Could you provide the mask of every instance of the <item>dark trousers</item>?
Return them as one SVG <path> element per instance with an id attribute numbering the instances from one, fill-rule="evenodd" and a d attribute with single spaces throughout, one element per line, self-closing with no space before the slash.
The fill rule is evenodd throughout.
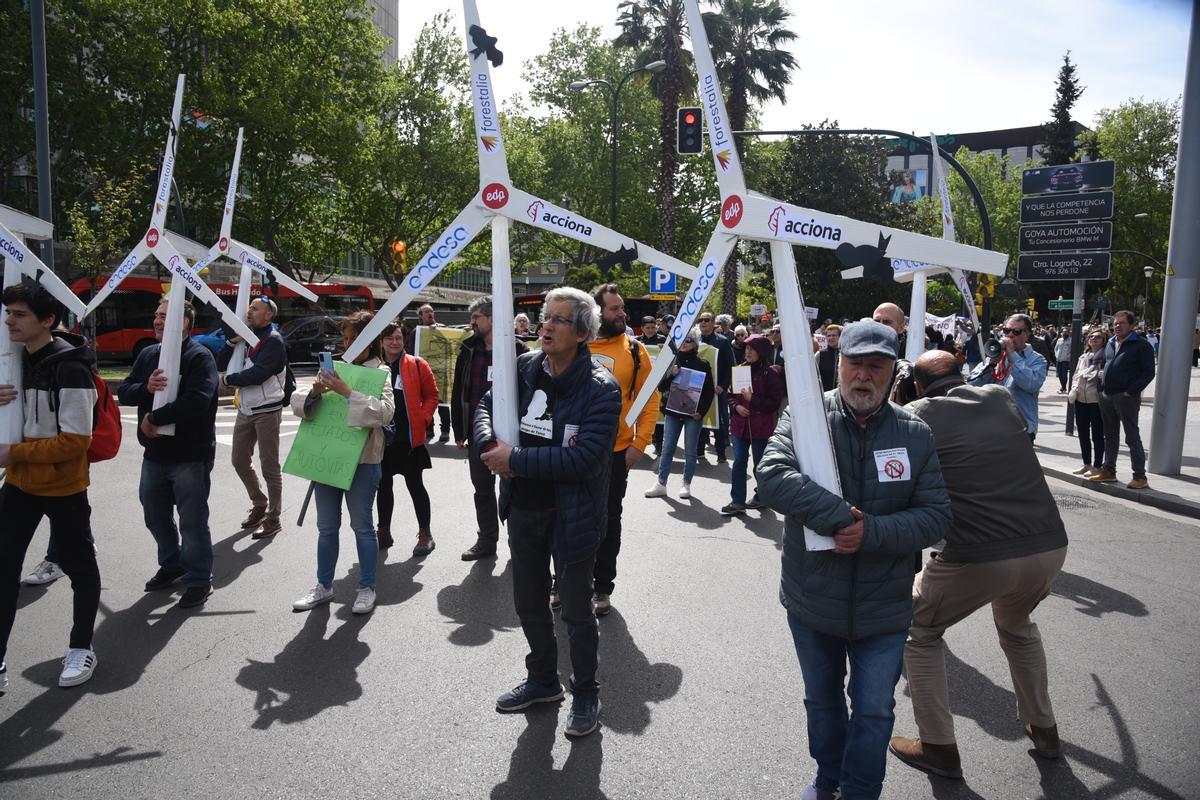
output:
<path id="1" fill-rule="evenodd" d="M 431 505 L 429 496 L 423 481 L 423 471 L 419 466 L 411 467 L 403 474 L 407 490 L 412 501 L 419 529 L 428 529 L 431 524 Z M 378 515 L 378 525 L 381 530 L 390 532 L 395 501 L 394 497 L 393 480 L 396 473 L 386 457 L 381 465 L 381 478 L 376 496 Z"/>
<path id="2" fill-rule="evenodd" d="M 612 594 L 617 571 L 616 564 L 621 545 L 621 522 L 623 502 L 628 482 L 628 470 L 626 464 L 626 450 L 621 450 L 613 453 L 608 491 L 607 526 L 605 536 L 601 542 L 596 554 L 594 575 L 596 592 L 602 594 Z"/>
<path id="3" fill-rule="evenodd" d="M 443 436 L 452 436 L 452 431 L 450 408 L 446 405 L 439 405 L 437 409 L 440 426 L 440 431 Z M 432 440 L 434 432 L 434 424 L 432 418 L 427 428 L 427 439 Z"/>
<path id="4" fill-rule="evenodd" d="M 1130 396 L 1120 393 L 1111 396 L 1101 393 L 1099 405 L 1103 423 L 1105 447 L 1104 469 L 1115 473 L 1121 429 L 1124 428 L 1125 440 L 1129 450 L 1133 478 L 1146 479 L 1145 466 L 1146 457 L 1139 430 L 1139 415 L 1142 396 Z"/>
<path id="5" fill-rule="evenodd" d="M 73 591 L 73 622 L 69 642 L 71 648 L 90 648 L 100 598 L 101 582 L 90 526 L 90 508 L 86 491 L 67 496 L 49 497 L 30 494 L 7 483 L 0 491 L 0 588 L 0 664 L 4 661 L 8 640 L 14 623 L 20 586 L 20 571 L 29 545 L 43 517 L 48 517 L 55 534 L 55 552 L 60 566 L 70 578 Z"/>
<path id="6" fill-rule="evenodd" d="M 529 679 L 544 685 L 556 685 L 560 680 L 557 664 L 557 650 L 553 614 L 547 602 L 551 588 L 551 555 L 555 548 L 556 510 L 523 510 L 515 506 L 510 509 L 508 524 L 515 607 L 530 649 L 525 661 Z M 592 604 L 592 577 L 594 557 L 571 564 L 560 565 L 557 582 L 562 618 L 567 627 L 571 665 L 573 673 L 572 689 L 577 694 L 597 693 L 599 686 L 596 680 L 598 658 L 598 627 Z"/>
<path id="7" fill-rule="evenodd" d="M 1060 386 L 1061 391 L 1065 392 L 1067 390 L 1070 364 L 1065 361 L 1056 362 L 1056 371 Z"/>
<path id="8" fill-rule="evenodd" d="M 1104 465 L 1105 444 L 1104 429 L 1099 403 L 1085 403 L 1077 401 L 1074 404 L 1077 433 L 1083 462 L 1098 469 Z"/>
<path id="9" fill-rule="evenodd" d="M 496 477 L 481 461 L 478 449 L 472 441 L 468 450 L 468 462 L 470 478 L 473 488 L 473 496 L 477 525 L 477 534 L 479 539 L 494 544 L 498 543 L 499 523 L 495 485 Z"/>

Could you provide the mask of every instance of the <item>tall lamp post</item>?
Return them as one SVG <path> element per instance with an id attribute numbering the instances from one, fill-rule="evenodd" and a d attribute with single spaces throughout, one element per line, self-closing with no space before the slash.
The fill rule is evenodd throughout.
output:
<path id="1" fill-rule="evenodd" d="M 1149 314 L 1150 302 L 1150 284 L 1151 278 L 1154 272 L 1154 267 L 1151 265 L 1146 265 L 1143 270 L 1145 277 L 1145 292 L 1144 315 L 1147 327 L 1151 326 L 1151 319 Z"/>
<path id="2" fill-rule="evenodd" d="M 617 149 L 618 127 L 618 99 L 621 90 L 630 77 L 641 72 L 660 73 L 666 68 L 666 61 L 657 60 L 630 71 L 614 86 L 610 81 L 602 79 L 586 79 L 572 82 L 568 87 L 574 91 L 581 91 L 593 85 L 603 85 L 611 94 L 612 103 L 610 123 L 611 163 L 610 196 L 610 227 L 615 230 L 617 226 Z"/>

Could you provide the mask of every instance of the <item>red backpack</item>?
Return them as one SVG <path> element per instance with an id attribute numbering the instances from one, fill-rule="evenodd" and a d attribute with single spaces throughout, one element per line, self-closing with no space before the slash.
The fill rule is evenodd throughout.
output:
<path id="1" fill-rule="evenodd" d="M 97 401 L 94 413 L 93 431 L 87 454 L 88 463 L 93 463 L 112 459 L 118 454 L 122 439 L 122 428 L 120 410 L 115 398 L 104 379 L 98 373 L 92 372 L 97 394 Z"/>

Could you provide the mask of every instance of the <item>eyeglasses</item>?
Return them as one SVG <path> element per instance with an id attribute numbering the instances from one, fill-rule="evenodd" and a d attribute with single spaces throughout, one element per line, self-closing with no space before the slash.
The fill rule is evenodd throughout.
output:
<path id="1" fill-rule="evenodd" d="M 1006 335 L 1021 335 L 1027 332 L 1025 329 L 1006 328 L 1002 328 L 1002 333 Z"/>
<path id="2" fill-rule="evenodd" d="M 559 316 L 551 316 L 541 315 L 540 318 L 541 323 L 545 325 L 552 325 L 556 327 L 561 326 L 569 326 L 574 324 L 574 320 L 570 318 Z"/>

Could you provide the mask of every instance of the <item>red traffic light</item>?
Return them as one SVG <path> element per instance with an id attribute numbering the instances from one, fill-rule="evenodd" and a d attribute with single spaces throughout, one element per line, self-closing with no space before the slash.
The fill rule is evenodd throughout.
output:
<path id="1" fill-rule="evenodd" d="M 689 111 L 684 113 L 684 120 L 686 124 L 690 125 L 695 124 L 697 118 L 694 112 Z"/>

